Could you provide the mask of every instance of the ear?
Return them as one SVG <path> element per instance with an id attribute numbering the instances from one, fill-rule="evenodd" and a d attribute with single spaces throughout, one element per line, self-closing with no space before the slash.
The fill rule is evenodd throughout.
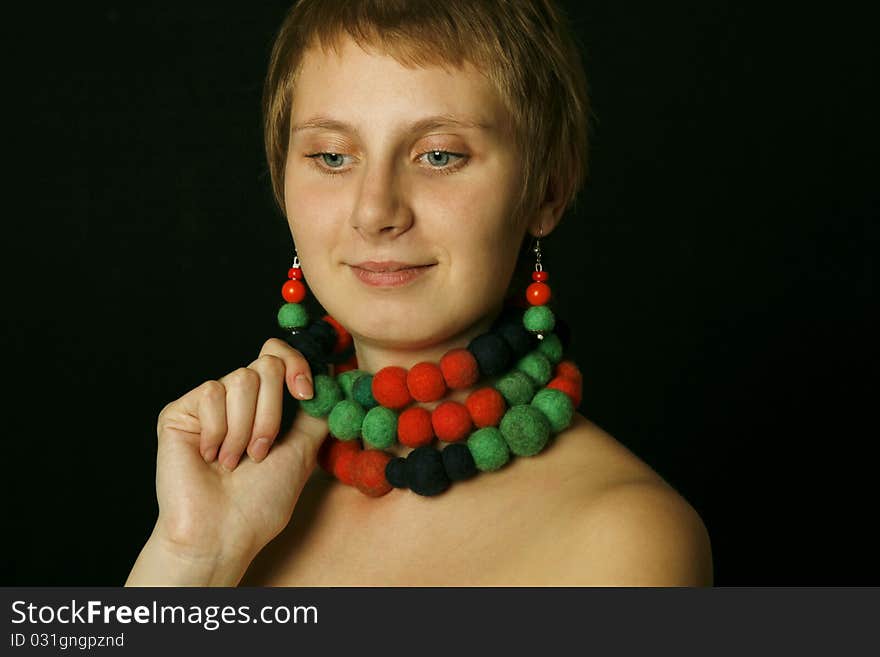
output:
<path id="1" fill-rule="evenodd" d="M 564 210 L 563 197 L 558 180 L 550 179 L 547 186 L 547 191 L 544 200 L 535 213 L 527 228 L 528 232 L 534 237 L 545 237 L 553 231 L 561 220 Z"/>

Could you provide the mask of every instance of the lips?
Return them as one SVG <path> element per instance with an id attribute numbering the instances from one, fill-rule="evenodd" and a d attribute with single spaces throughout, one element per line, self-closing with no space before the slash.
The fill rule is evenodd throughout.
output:
<path id="1" fill-rule="evenodd" d="M 365 261 L 351 266 L 373 272 L 394 272 L 406 269 L 410 269 L 429 266 L 434 263 L 410 263 L 395 261 Z"/>

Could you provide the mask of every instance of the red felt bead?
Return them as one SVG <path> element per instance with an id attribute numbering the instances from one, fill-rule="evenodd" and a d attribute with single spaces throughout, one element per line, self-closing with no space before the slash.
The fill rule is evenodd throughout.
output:
<path id="1" fill-rule="evenodd" d="M 431 415 L 433 430 L 438 439 L 445 442 L 455 442 L 466 438 L 470 433 L 473 426 L 470 414 L 466 406 L 456 401 L 446 401 L 437 406 L 433 411 Z"/>
<path id="2" fill-rule="evenodd" d="M 352 339 L 350 334 L 338 321 L 328 314 L 323 316 L 322 319 L 331 325 L 335 330 L 337 337 L 332 353 L 338 353 L 345 350 L 351 345 Z"/>
<path id="3" fill-rule="evenodd" d="M 407 376 L 407 387 L 412 397 L 416 400 L 422 402 L 432 402 L 440 399 L 446 394 L 447 388 L 441 369 L 435 364 L 430 362 L 420 362 L 409 369 Z"/>
<path id="4" fill-rule="evenodd" d="M 506 402 L 499 391 L 491 387 L 485 387 L 474 391 L 467 397 L 465 404 L 473 422 L 479 428 L 491 426 L 498 426 L 506 410 Z"/>
<path id="5" fill-rule="evenodd" d="M 582 374 L 577 365 L 572 361 L 566 360 L 557 364 L 555 371 L 555 375 L 573 380 L 579 384 L 582 384 Z"/>
<path id="6" fill-rule="evenodd" d="M 558 390 L 568 395 L 571 400 L 574 407 L 579 406 L 582 398 L 582 388 L 580 384 L 570 378 L 566 378 L 561 376 L 557 376 L 548 383 L 546 387 Z"/>
<path id="7" fill-rule="evenodd" d="M 546 282 L 549 277 L 547 271 L 541 270 L 543 271 L 536 271 L 532 272 L 532 280 L 538 282 Z"/>
<path id="8" fill-rule="evenodd" d="M 526 294 L 526 298 L 529 303 L 534 306 L 544 305 L 551 299 L 551 291 L 549 286 L 542 282 L 534 282 L 527 287 Z"/>
<path id="9" fill-rule="evenodd" d="M 334 365 L 334 375 L 337 375 L 349 370 L 358 369 L 358 367 L 356 355 L 353 354 L 349 359 L 341 363 Z"/>
<path id="10" fill-rule="evenodd" d="M 373 396 L 380 405 L 397 410 L 405 407 L 413 401 L 407 386 L 407 369 L 397 366 L 388 366 L 379 370 L 372 379 L 371 389 Z"/>
<path id="11" fill-rule="evenodd" d="M 290 303 L 299 303 L 306 297 L 306 288 L 304 284 L 297 280 L 288 280 L 283 284 L 282 291 L 282 295 L 285 300 Z"/>
<path id="12" fill-rule="evenodd" d="M 470 387 L 478 381 L 480 375 L 478 363 L 471 352 L 464 348 L 450 350 L 442 357 L 439 364 L 440 369 L 448 387 L 453 389 Z"/>
<path id="13" fill-rule="evenodd" d="M 352 450 L 359 451 L 360 447 L 357 440 L 342 441 L 328 433 L 321 445 L 317 454 L 317 461 L 320 467 L 332 475 L 335 464 L 341 453 Z"/>
<path id="14" fill-rule="evenodd" d="M 340 452 L 333 465 L 333 474 L 343 483 L 347 485 L 354 485 L 354 476 L 353 467 L 356 456 L 362 451 L 357 440 L 350 441 L 340 441 L 344 443 L 353 443 L 356 448 L 340 449 Z"/>
<path id="15" fill-rule="evenodd" d="M 429 445 L 433 440 L 434 436 L 430 412 L 420 406 L 414 406 L 399 413 L 397 426 L 399 443 L 414 448 Z"/>
<path id="16" fill-rule="evenodd" d="M 303 274 L 301 268 L 293 267 L 289 269 L 288 275 L 289 279 L 302 280 L 303 278 Z"/>
<path id="17" fill-rule="evenodd" d="M 354 485 L 363 493 L 372 497 L 379 497 L 389 492 L 393 487 L 387 480 L 385 473 L 386 466 L 392 456 L 380 450 L 369 449 L 361 451 L 355 456 L 352 467 Z"/>

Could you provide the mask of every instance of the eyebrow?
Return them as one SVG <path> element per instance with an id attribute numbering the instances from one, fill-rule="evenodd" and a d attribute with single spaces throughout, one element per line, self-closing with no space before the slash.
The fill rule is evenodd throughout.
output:
<path id="1" fill-rule="evenodd" d="M 414 122 L 408 126 L 407 131 L 411 133 L 445 127 L 454 127 L 470 129 L 480 129 L 493 132 L 494 126 L 488 123 L 461 118 L 448 114 L 441 114 L 427 117 Z M 306 121 L 292 125 L 291 133 L 312 129 L 323 129 L 349 132 L 359 136 L 359 132 L 356 127 L 345 122 L 322 116 L 316 116 Z"/>

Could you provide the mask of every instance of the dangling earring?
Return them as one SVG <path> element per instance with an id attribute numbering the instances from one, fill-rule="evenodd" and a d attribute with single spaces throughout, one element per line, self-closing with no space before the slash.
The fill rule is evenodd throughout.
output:
<path id="1" fill-rule="evenodd" d="M 302 302 L 305 298 L 307 289 L 303 279 L 303 272 L 294 246 L 295 256 L 291 267 L 288 272 L 288 280 L 282 285 L 282 296 L 286 302 L 278 311 L 278 323 L 281 328 L 294 334 L 304 331 L 309 322 L 308 312 Z"/>
<path id="2" fill-rule="evenodd" d="M 525 294 L 529 307 L 523 315 L 523 324 L 525 328 L 539 339 L 543 340 L 546 334 L 552 332 L 555 326 L 555 316 L 547 305 L 551 297 L 551 289 L 546 282 L 550 276 L 544 269 L 541 261 L 542 255 L 540 243 L 543 228 L 539 227 L 539 235 L 535 240 L 533 250 L 535 254 L 535 268 L 532 274 L 532 282 L 528 287 Z"/>

